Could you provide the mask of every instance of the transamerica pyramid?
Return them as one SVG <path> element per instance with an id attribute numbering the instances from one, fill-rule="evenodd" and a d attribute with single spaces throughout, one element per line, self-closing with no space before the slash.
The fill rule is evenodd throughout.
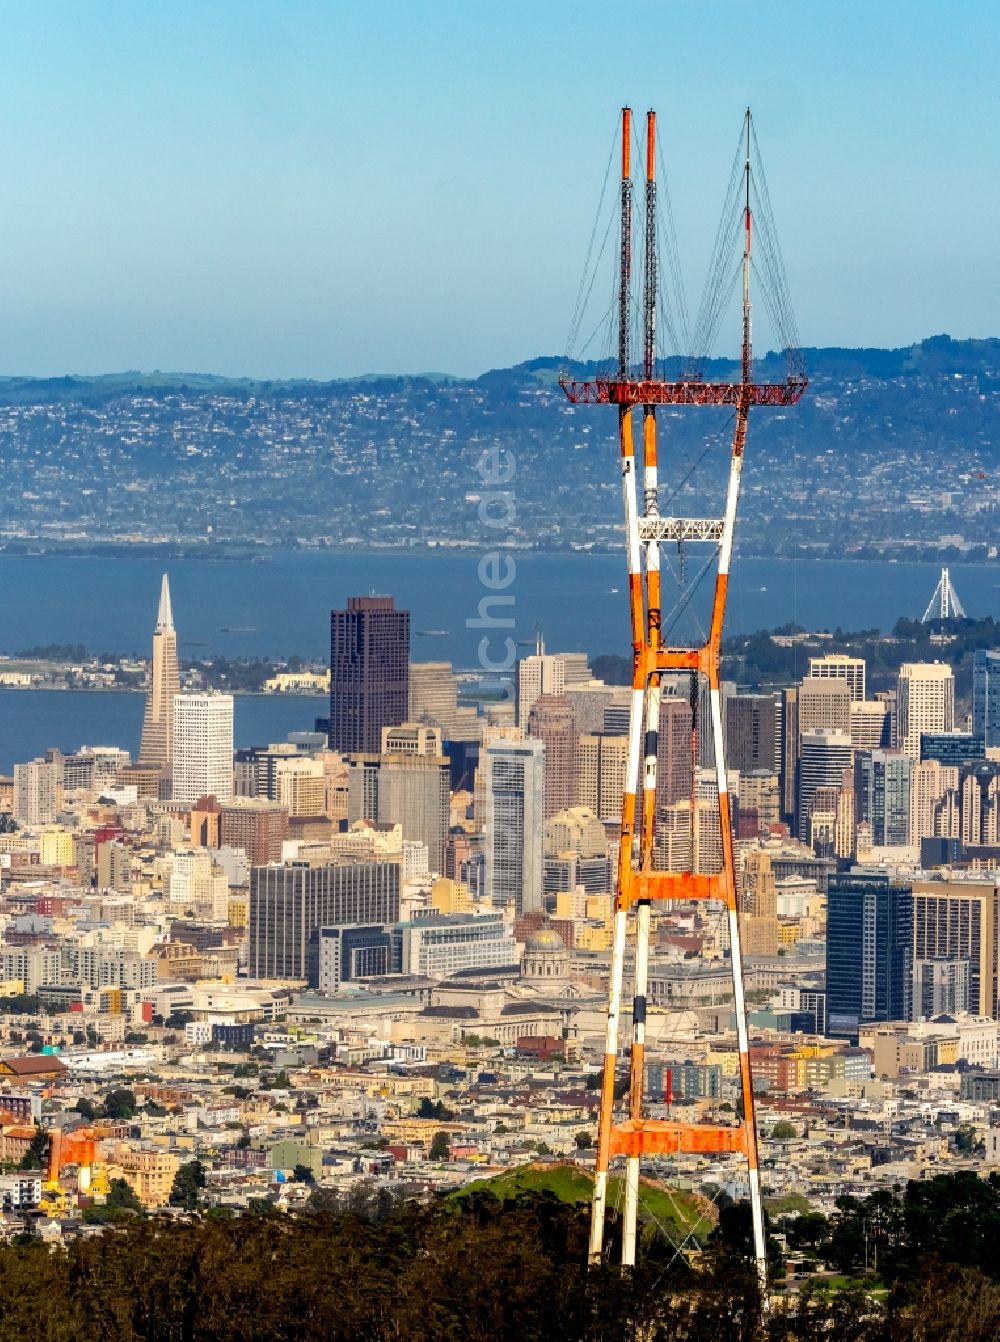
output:
<path id="1" fill-rule="evenodd" d="M 156 625 L 154 633 L 151 669 L 138 762 L 147 766 L 161 768 L 172 765 L 173 700 L 180 688 L 176 636 L 173 621 L 168 575 L 163 574 Z"/>

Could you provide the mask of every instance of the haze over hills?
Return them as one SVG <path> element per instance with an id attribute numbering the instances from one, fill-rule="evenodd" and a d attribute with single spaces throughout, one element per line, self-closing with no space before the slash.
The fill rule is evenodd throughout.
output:
<path id="1" fill-rule="evenodd" d="M 127 372 L 96 377 L 0 378 L 0 459 L 9 487 L 3 537 L 7 546 L 163 543 L 184 546 L 481 545 L 479 455 L 493 445 L 516 455 L 515 514 L 505 540 L 532 548 L 617 547 L 619 518 L 614 416 L 597 408 L 569 407 L 557 385 L 565 360 L 546 356 L 467 380 L 444 375 L 380 376 L 326 382 L 234 379 L 205 374 Z M 752 420 L 739 543 L 746 554 L 823 553 L 926 557 L 987 557 L 996 536 L 1000 498 L 1000 339 L 960 340 L 937 336 L 910 347 L 889 350 L 827 348 L 804 351 L 811 384 L 796 409 L 754 412 Z M 665 500 L 672 510 L 697 516 L 714 505 L 701 491 L 701 478 L 728 448 L 728 411 L 659 411 L 668 462 Z M 784 357 L 770 353 L 758 363 L 758 377 L 783 378 Z M 709 378 L 734 376 L 735 363 L 716 359 L 704 371 Z M 593 373 L 595 365 L 576 365 L 574 375 Z"/>

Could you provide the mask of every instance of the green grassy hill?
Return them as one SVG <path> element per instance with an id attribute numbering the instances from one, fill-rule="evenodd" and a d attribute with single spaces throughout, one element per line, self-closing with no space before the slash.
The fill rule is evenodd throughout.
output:
<path id="1" fill-rule="evenodd" d="M 490 1178 L 477 1180 L 447 1195 L 453 1200 L 462 1200 L 477 1191 L 489 1191 L 502 1201 L 511 1201 L 524 1193 L 551 1193 L 567 1204 L 590 1203 L 594 1179 L 590 1172 L 570 1163 L 529 1164 Z M 643 1178 L 640 1187 L 640 1218 L 658 1225 L 665 1235 L 676 1244 L 691 1233 L 697 1242 L 702 1242 L 715 1226 L 718 1216 L 716 1207 L 702 1195 L 680 1190 L 654 1180 Z M 623 1181 L 613 1175 L 609 1181 L 609 1208 L 620 1208 L 624 1195 Z"/>

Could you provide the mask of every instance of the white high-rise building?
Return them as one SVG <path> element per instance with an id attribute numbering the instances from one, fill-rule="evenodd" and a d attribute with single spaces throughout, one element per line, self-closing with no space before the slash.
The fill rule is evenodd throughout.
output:
<path id="1" fill-rule="evenodd" d="M 486 780 L 484 830 L 487 898 L 498 908 L 512 901 L 518 914 L 543 908 L 544 831 L 544 746 L 540 741 L 528 739 L 520 742 L 495 741 L 485 751 Z"/>
<path id="2" fill-rule="evenodd" d="M 951 667 L 941 662 L 927 663 L 905 663 L 900 667 L 897 689 L 897 728 L 898 744 L 912 760 L 920 761 L 920 734 L 950 732 L 954 730 L 954 677 Z"/>
<path id="3" fill-rule="evenodd" d="M 172 796 L 174 800 L 191 803 L 206 795 L 211 795 L 221 802 L 231 801 L 233 794 L 233 721 L 234 703 L 231 695 L 212 692 L 183 692 L 173 698 L 173 773 Z"/>
<path id="4" fill-rule="evenodd" d="M 536 642 L 536 653 L 521 659 L 518 664 L 517 724 L 526 730 L 530 713 L 535 701 L 541 694 L 562 695 L 566 684 L 566 663 L 564 658 L 557 654 L 546 654 L 543 636 L 539 633 Z"/>

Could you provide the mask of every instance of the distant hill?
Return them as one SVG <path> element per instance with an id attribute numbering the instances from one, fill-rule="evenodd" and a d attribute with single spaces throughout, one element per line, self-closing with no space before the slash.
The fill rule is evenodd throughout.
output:
<path id="1" fill-rule="evenodd" d="M 557 383 L 561 371 L 590 376 L 596 367 L 545 355 L 464 380 L 443 374 L 379 375 L 331 381 L 234 379 L 199 373 L 129 371 L 94 377 L 0 377 L 0 469 L 4 470 L 6 546 L 174 544 L 343 547 L 483 544 L 478 468 L 484 451 L 508 453 L 516 464 L 516 505 L 505 540 L 517 548 L 619 548 L 620 514 L 615 416 L 604 409 L 569 406 Z M 1000 340 L 935 337 L 898 349 L 806 349 L 809 387 L 796 407 L 753 413 L 737 544 L 744 554 L 984 560 L 994 555 L 1000 533 Z M 661 413 L 661 503 L 691 516 L 713 516 L 720 504 L 710 491 L 723 477 L 731 410 L 665 410 Z M 774 380 L 786 375 L 783 356 L 767 353 L 757 365 L 757 376 Z M 710 378 L 735 377 L 735 363 L 715 359 L 702 370 Z"/>

